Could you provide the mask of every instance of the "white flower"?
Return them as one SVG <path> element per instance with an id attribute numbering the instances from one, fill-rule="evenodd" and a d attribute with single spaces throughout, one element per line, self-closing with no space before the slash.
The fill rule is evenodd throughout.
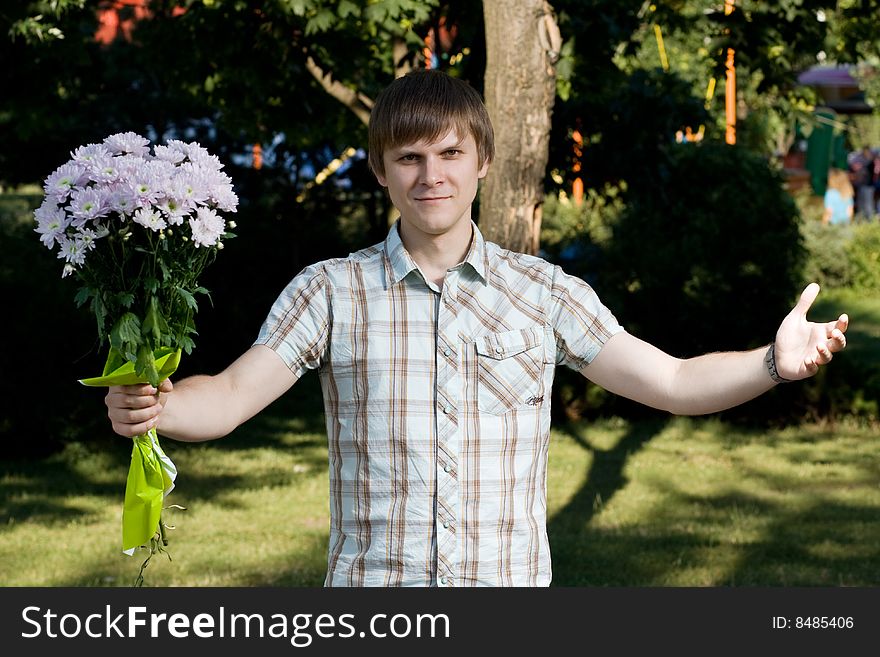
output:
<path id="1" fill-rule="evenodd" d="M 131 189 L 135 198 L 137 205 L 142 208 L 149 207 L 159 199 L 164 193 L 162 181 L 151 175 L 144 169 L 134 173 Z"/>
<path id="2" fill-rule="evenodd" d="M 223 211 L 233 212 L 237 212 L 238 198 L 231 188 L 225 187 L 222 187 L 212 190 L 211 195 L 212 199 L 218 208 Z"/>
<path id="3" fill-rule="evenodd" d="M 218 171 L 224 166 L 217 156 L 211 154 L 204 148 L 195 143 L 190 145 L 188 152 L 190 162 L 206 169 L 214 171 Z"/>
<path id="4" fill-rule="evenodd" d="M 182 162 L 186 157 L 185 152 L 167 146 L 157 145 L 154 148 L 155 157 L 159 160 L 169 162 L 176 165 Z"/>
<path id="5" fill-rule="evenodd" d="M 74 235 L 75 240 L 81 244 L 84 252 L 86 252 L 95 248 L 95 242 L 101 235 L 97 232 L 91 229 L 83 229 Z"/>
<path id="6" fill-rule="evenodd" d="M 184 157 L 188 157 L 188 149 L 189 145 L 187 143 L 180 140 L 168 140 L 166 143 L 167 148 L 181 153 Z"/>
<path id="7" fill-rule="evenodd" d="M 60 243 L 65 230 L 70 223 L 70 220 L 63 208 L 55 204 L 50 198 L 46 198 L 41 206 L 33 213 L 38 224 L 36 230 L 40 235 L 40 241 L 48 248 L 52 248 L 55 243 Z"/>
<path id="8" fill-rule="evenodd" d="M 142 169 L 148 173 L 148 175 L 160 180 L 170 179 L 177 174 L 177 168 L 173 163 L 157 159 L 157 160 L 146 161 L 142 166 Z"/>
<path id="9" fill-rule="evenodd" d="M 225 230 L 225 221 L 213 210 L 204 207 L 200 207 L 197 212 L 197 216 L 189 219 L 189 224 L 191 228 L 193 241 L 196 246 L 212 246 L 216 244 Z"/>
<path id="10" fill-rule="evenodd" d="M 148 153 L 149 140 L 133 132 L 125 132 L 108 136 L 103 143 L 108 149 L 114 153 L 129 153 L 140 156 L 144 155 Z"/>
<path id="11" fill-rule="evenodd" d="M 104 160 L 112 156 L 110 152 L 104 144 L 89 144 L 79 147 L 70 154 L 73 160 L 89 167 L 97 160 Z"/>
<path id="12" fill-rule="evenodd" d="M 186 208 L 193 209 L 199 204 L 206 202 L 208 198 L 208 184 L 203 175 L 201 169 L 188 162 L 179 166 L 177 173 L 171 184 L 171 194 L 178 199 Z"/>
<path id="13" fill-rule="evenodd" d="M 47 195 L 55 197 L 60 202 L 64 201 L 69 195 L 72 188 L 83 183 L 88 179 L 86 173 L 85 167 L 80 164 L 72 162 L 68 162 L 57 169 L 46 179 L 44 186 L 44 190 Z"/>
<path id="14" fill-rule="evenodd" d="M 120 172 L 116 165 L 116 158 L 111 158 L 95 159 L 88 168 L 88 179 L 99 184 L 107 184 L 115 182 L 120 176 Z"/>
<path id="15" fill-rule="evenodd" d="M 210 156 L 209 152 L 197 142 L 188 142 L 184 147 L 187 156 L 191 162 L 196 162 Z"/>
<path id="16" fill-rule="evenodd" d="M 187 208 L 179 200 L 172 196 L 166 196 L 156 205 L 168 219 L 169 225 L 181 225 L 184 217 L 192 210 Z"/>
<path id="17" fill-rule="evenodd" d="M 77 228 L 83 225 L 88 221 L 105 215 L 109 212 L 109 208 L 107 204 L 107 190 L 99 188 L 87 188 L 83 189 L 75 189 L 71 195 L 71 201 L 69 209 L 74 218 L 72 225 Z"/>
<path id="18" fill-rule="evenodd" d="M 70 264 L 68 263 L 64 265 L 62 272 L 62 278 L 64 278 L 71 274 L 75 271 L 75 268 Z"/>
<path id="19" fill-rule="evenodd" d="M 63 258 L 70 264 L 75 266 L 84 264 L 85 258 L 85 249 L 81 241 L 64 237 L 59 241 L 60 249 L 58 254 L 58 258 Z"/>
<path id="20" fill-rule="evenodd" d="M 113 211 L 126 216 L 138 208 L 137 199 L 130 185 L 123 185 L 109 191 L 108 207 Z"/>
<path id="21" fill-rule="evenodd" d="M 113 157 L 113 162 L 119 171 L 121 179 L 129 179 L 133 176 L 140 170 L 144 163 L 144 159 L 141 157 L 133 155 L 122 155 Z"/>
<path id="22" fill-rule="evenodd" d="M 134 214 L 133 221 L 155 231 L 161 230 L 167 227 L 167 223 L 159 212 L 151 208 L 144 207 L 137 210 Z"/>

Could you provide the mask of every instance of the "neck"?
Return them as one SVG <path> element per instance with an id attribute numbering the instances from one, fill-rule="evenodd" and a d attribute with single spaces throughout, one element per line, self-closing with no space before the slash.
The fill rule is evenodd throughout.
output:
<path id="1" fill-rule="evenodd" d="M 465 259 L 473 236 L 472 225 L 470 221 L 461 221 L 447 232 L 442 234 L 434 235 L 422 232 L 407 224 L 401 219 L 398 228 L 401 241 L 408 252 L 425 276 L 440 287 L 447 271 L 459 264 Z"/>

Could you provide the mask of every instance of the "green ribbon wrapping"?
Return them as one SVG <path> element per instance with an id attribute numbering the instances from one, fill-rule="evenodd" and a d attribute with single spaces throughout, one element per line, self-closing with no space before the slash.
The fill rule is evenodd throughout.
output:
<path id="1" fill-rule="evenodd" d="M 173 489 L 177 471 L 176 467 L 160 446 L 155 428 L 146 433 L 134 437 L 131 461 L 126 485 L 123 515 L 122 548 L 126 554 L 132 555 L 136 548 L 147 544 L 158 530 L 164 498 Z M 136 374 L 134 364 L 126 359 L 116 350 L 111 347 L 102 376 L 79 380 L 81 384 L 94 387 L 103 387 L 146 383 L 143 377 Z M 181 354 L 180 350 L 161 348 L 152 353 L 161 382 L 171 376 L 179 365 Z"/>

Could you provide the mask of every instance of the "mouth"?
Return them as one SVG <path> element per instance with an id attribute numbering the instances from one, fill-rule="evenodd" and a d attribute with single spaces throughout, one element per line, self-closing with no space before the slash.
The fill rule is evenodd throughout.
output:
<path id="1" fill-rule="evenodd" d="M 453 197 L 450 196 L 437 196 L 433 197 L 417 197 L 414 199 L 418 202 L 437 202 L 447 200 Z"/>

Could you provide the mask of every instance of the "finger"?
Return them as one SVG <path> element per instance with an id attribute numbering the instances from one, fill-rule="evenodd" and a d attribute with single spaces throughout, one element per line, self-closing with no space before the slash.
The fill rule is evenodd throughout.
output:
<path id="1" fill-rule="evenodd" d="M 804 361 L 804 366 L 809 376 L 814 375 L 818 371 L 819 367 L 815 360 L 808 357 Z"/>
<path id="2" fill-rule="evenodd" d="M 116 417 L 113 414 L 109 413 L 113 430 L 121 436 L 128 438 L 146 433 L 159 424 L 159 417 L 157 412 L 153 412 L 148 416 L 143 415 L 150 409 L 138 411 L 130 411 L 128 415 Z"/>
<path id="3" fill-rule="evenodd" d="M 166 379 L 160 383 L 159 388 L 159 392 L 164 393 L 170 393 L 173 389 L 173 385 L 170 379 Z"/>
<path id="4" fill-rule="evenodd" d="M 819 364 L 824 365 L 831 361 L 833 356 L 831 351 L 828 346 L 824 343 L 817 344 L 817 351 L 819 355 L 818 359 L 815 361 Z"/>
<path id="5" fill-rule="evenodd" d="M 846 348 L 846 339 L 844 334 L 840 330 L 835 328 L 832 332 L 830 338 L 831 338 L 828 342 L 829 349 L 833 352 L 839 352 Z"/>
<path id="6" fill-rule="evenodd" d="M 158 418 L 152 418 L 150 420 L 136 424 L 121 423 L 113 422 L 112 427 L 115 432 L 120 435 L 129 438 L 147 433 L 148 431 L 156 426 L 158 422 Z"/>
<path id="7" fill-rule="evenodd" d="M 810 283 L 804 290 L 801 295 L 799 300 L 793 310 L 793 313 L 805 317 L 808 311 L 818 295 L 820 287 L 817 283 Z"/>
<path id="8" fill-rule="evenodd" d="M 842 332 L 846 332 L 849 323 L 849 319 L 847 314 L 842 314 L 839 318 L 836 323 L 836 327 Z"/>
<path id="9" fill-rule="evenodd" d="M 112 387 L 111 390 L 121 392 L 133 396 L 154 395 L 158 392 L 156 388 L 149 384 L 133 384 L 135 385 L 118 386 Z"/>
<path id="10" fill-rule="evenodd" d="M 120 424 L 133 425 L 145 423 L 157 418 L 162 409 L 161 405 L 155 404 L 148 408 L 132 410 L 117 410 L 109 414 L 112 421 Z"/>
<path id="11" fill-rule="evenodd" d="M 157 399 L 156 395 L 132 395 L 120 392 L 116 393 L 109 393 L 105 398 L 105 403 L 109 408 L 126 409 L 141 409 L 150 407 L 156 404 Z"/>

